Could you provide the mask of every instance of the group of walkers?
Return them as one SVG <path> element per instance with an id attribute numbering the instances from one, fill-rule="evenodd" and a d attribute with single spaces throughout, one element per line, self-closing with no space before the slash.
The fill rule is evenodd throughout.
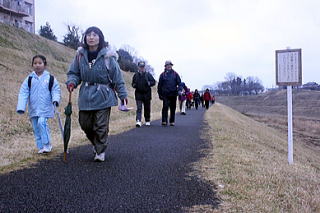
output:
<path id="1" fill-rule="evenodd" d="M 188 87 L 186 87 L 185 83 L 181 83 L 179 87 L 179 94 L 178 98 L 179 100 L 180 112 L 182 115 L 186 115 L 186 109 L 191 109 L 193 105 L 197 111 L 200 105 L 204 108 L 208 109 L 210 104 L 214 104 L 215 102 L 215 96 L 210 93 L 209 89 L 207 89 L 204 93 L 200 95 L 199 91 L 197 89 L 193 92 L 192 93 Z"/>
<path id="2" fill-rule="evenodd" d="M 94 161 L 105 161 L 105 152 L 108 145 L 108 139 L 110 114 L 112 106 L 118 106 L 118 97 L 122 104 L 128 104 L 126 85 L 117 62 L 117 54 L 113 52 L 106 41 L 102 32 L 98 27 L 89 27 L 85 32 L 83 38 L 82 45 L 78 50 L 71 64 L 67 73 L 66 87 L 70 94 L 80 86 L 78 102 L 79 114 L 79 122 L 82 129 L 93 146 Z M 50 135 L 50 131 L 47 120 L 54 117 L 54 112 L 59 105 L 61 100 L 61 93 L 59 82 L 47 70 L 47 61 L 45 57 L 41 55 L 35 55 L 32 60 L 32 65 L 33 71 L 22 83 L 18 97 L 17 112 L 22 115 L 26 110 L 27 104 L 30 119 L 32 124 L 36 145 L 40 154 L 51 152 L 52 148 Z M 185 104 L 181 97 L 184 95 L 190 94 L 190 90 L 181 81 L 179 74 L 172 69 L 173 63 L 170 61 L 166 61 L 164 70 L 160 75 L 157 89 L 160 100 L 163 102 L 162 113 L 162 120 L 161 125 L 165 126 L 169 125 L 174 127 L 177 96 L 179 95 L 179 100 L 185 113 Z M 135 73 L 132 79 L 132 87 L 135 88 L 135 97 L 137 109 L 136 114 L 136 127 L 142 127 L 142 108 L 144 108 L 145 125 L 150 127 L 151 98 L 152 100 L 151 88 L 157 83 L 151 74 L 145 70 L 145 62 L 141 61 L 138 64 L 138 72 Z M 197 108 L 200 103 L 201 96 L 196 90 L 193 95 L 193 99 Z M 206 100 L 206 93 L 204 93 L 204 99 Z"/>

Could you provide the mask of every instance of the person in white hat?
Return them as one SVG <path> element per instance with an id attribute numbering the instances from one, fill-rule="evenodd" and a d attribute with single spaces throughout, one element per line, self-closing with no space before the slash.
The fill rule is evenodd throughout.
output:
<path id="1" fill-rule="evenodd" d="M 178 93 L 178 87 L 181 83 L 181 79 L 177 72 L 176 72 L 172 69 L 173 63 L 169 60 L 165 62 L 165 68 L 164 72 L 162 72 L 159 78 L 158 87 L 158 92 L 159 98 L 163 101 L 162 116 L 162 124 L 163 126 L 167 126 L 168 122 L 168 112 L 170 108 L 170 119 L 169 117 L 170 126 L 174 126 L 175 124 L 175 118 L 176 104 Z"/>

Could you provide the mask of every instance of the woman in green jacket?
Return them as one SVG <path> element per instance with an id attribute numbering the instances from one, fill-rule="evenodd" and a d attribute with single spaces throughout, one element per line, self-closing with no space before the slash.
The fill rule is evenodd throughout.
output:
<path id="1" fill-rule="evenodd" d="M 104 35 L 100 29 L 96 27 L 90 27 L 85 31 L 83 39 L 83 45 L 79 48 L 67 74 L 67 87 L 69 92 L 71 92 L 80 85 L 78 104 L 79 108 L 79 122 L 82 129 L 92 144 L 95 155 L 94 158 L 95 161 L 105 161 L 105 152 L 107 145 L 107 140 L 109 129 L 109 122 L 111 107 L 118 106 L 116 92 L 122 102 L 127 102 L 127 92 L 121 71 L 116 60 L 117 54 L 109 49 L 108 44 L 104 39 Z"/>

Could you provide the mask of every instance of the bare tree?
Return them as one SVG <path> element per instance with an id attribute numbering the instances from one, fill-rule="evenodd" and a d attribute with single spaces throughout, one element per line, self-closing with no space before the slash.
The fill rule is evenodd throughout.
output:
<path id="1" fill-rule="evenodd" d="M 137 55 L 137 52 L 134 48 L 129 45 L 124 45 L 119 49 L 121 49 L 127 52 L 134 58 L 135 57 L 136 59 Z"/>
<path id="2" fill-rule="evenodd" d="M 69 25 L 67 26 L 68 30 L 68 33 L 64 36 L 63 43 L 67 46 L 71 48 L 76 49 L 80 46 L 81 42 L 80 43 L 81 33 L 80 28 L 74 25 Z"/>

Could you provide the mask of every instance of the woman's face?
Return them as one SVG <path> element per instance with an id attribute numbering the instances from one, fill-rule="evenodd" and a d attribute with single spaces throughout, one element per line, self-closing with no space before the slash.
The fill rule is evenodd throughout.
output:
<path id="1" fill-rule="evenodd" d="M 90 49 L 91 48 L 97 48 L 99 44 L 99 35 L 92 31 L 93 32 L 88 32 L 90 33 L 86 34 L 86 41 Z"/>
<path id="2" fill-rule="evenodd" d="M 33 65 L 34 71 L 38 74 L 42 74 L 45 69 L 45 65 L 42 59 L 40 58 L 35 58 L 33 61 Z"/>

